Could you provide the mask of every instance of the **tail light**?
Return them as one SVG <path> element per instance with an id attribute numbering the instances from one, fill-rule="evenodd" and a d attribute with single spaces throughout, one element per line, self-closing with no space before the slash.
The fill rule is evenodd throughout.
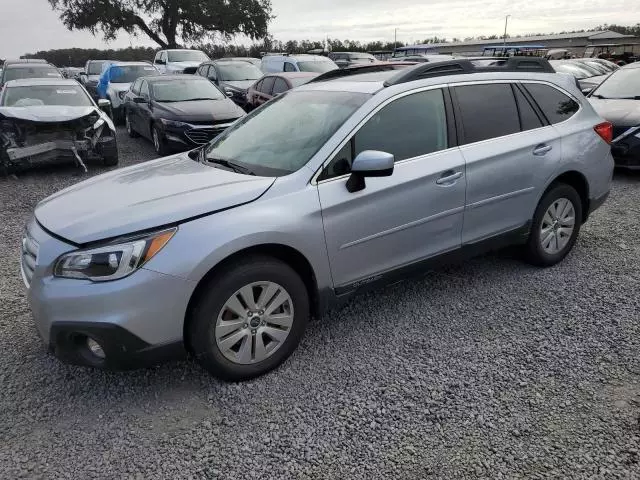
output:
<path id="1" fill-rule="evenodd" d="M 595 132 L 608 144 L 611 144 L 613 137 L 613 127 L 612 123 L 608 122 L 604 122 L 599 124 L 594 127 Z"/>

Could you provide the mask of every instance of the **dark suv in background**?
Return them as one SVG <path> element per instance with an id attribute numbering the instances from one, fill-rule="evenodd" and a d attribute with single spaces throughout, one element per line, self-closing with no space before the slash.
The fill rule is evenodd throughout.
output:
<path id="1" fill-rule="evenodd" d="M 228 60 L 222 59 L 201 64 L 197 69 L 196 74 L 207 78 L 217 86 L 235 102 L 238 106 L 245 107 L 247 91 L 254 83 L 263 76 L 263 72 L 257 67 L 249 62 L 241 60 Z"/>

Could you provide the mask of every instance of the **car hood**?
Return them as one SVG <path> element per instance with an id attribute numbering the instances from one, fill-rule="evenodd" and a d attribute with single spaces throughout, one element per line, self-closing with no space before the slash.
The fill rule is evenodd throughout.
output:
<path id="1" fill-rule="evenodd" d="M 635 126 L 640 125 L 640 100 L 620 99 L 598 99 L 590 96 L 589 101 L 599 115 L 616 126 Z"/>
<path id="2" fill-rule="evenodd" d="M 230 208 L 256 200 L 275 182 L 275 178 L 244 175 L 198 163 L 184 153 L 113 171 L 82 182 L 52 195 L 37 205 L 35 215 L 39 223 L 51 232 L 76 244 L 81 244 L 114 237 L 175 223 L 195 217 Z"/>
<path id="3" fill-rule="evenodd" d="M 193 121 L 215 121 L 234 120 L 244 115 L 244 111 L 228 98 L 224 98 L 219 100 L 192 101 L 184 102 L 172 102 L 166 103 L 158 102 L 154 102 L 154 108 L 157 108 L 159 115 L 166 113 L 168 118 L 186 122 Z"/>
<path id="4" fill-rule="evenodd" d="M 101 111 L 97 108 L 92 106 L 86 107 L 58 106 L 27 106 L 25 107 L 0 107 L 0 116 L 5 118 L 23 120 L 27 121 L 48 123 L 55 122 L 66 122 L 81 118 L 96 112 L 102 117 Z"/>
<path id="5" fill-rule="evenodd" d="M 250 87 L 257 81 L 255 80 L 243 80 L 241 81 L 223 81 L 224 86 L 232 88 L 239 90 L 245 91 Z"/>

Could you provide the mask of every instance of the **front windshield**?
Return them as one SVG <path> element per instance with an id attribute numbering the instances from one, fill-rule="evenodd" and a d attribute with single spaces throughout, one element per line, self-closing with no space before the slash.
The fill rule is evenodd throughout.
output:
<path id="1" fill-rule="evenodd" d="M 139 65 L 116 65 L 111 68 L 111 74 L 110 83 L 132 83 L 138 78 L 148 76 L 157 75 L 158 71 L 153 66 Z"/>
<path id="2" fill-rule="evenodd" d="M 292 91 L 274 99 L 238 122 L 218 137 L 207 147 L 206 156 L 209 161 L 220 159 L 236 163 L 258 175 L 271 176 L 287 175 L 303 167 L 337 130 L 370 96 L 361 93 L 318 91 Z"/>
<path id="3" fill-rule="evenodd" d="M 39 85 L 35 86 L 30 86 L 8 87 L 4 93 L 2 105 L 5 106 L 21 107 L 34 106 L 93 106 L 91 100 L 80 86 L 70 85 Z"/>
<path id="4" fill-rule="evenodd" d="M 154 100 L 158 102 L 176 102 L 202 100 L 217 100 L 226 98 L 210 81 L 203 79 L 192 78 L 194 79 L 158 81 L 151 83 L 151 87 Z"/>
<path id="5" fill-rule="evenodd" d="M 599 86 L 595 90 L 592 95 L 593 97 L 614 98 L 631 98 L 640 97 L 640 68 L 623 68 L 614 72 Z"/>
<path id="6" fill-rule="evenodd" d="M 207 55 L 200 51 L 196 50 L 187 50 L 183 51 L 168 51 L 168 62 L 199 62 L 201 63 L 210 60 Z"/>
<path id="7" fill-rule="evenodd" d="M 593 76 L 589 71 L 575 64 L 561 63 L 552 63 L 553 68 L 556 72 L 567 73 L 572 75 L 578 79 L 584 79 Z"/>
<path id="8" fill-rule="evenodd" d="M 13 68 L 7 68 L 4 74 L 4 81 L 6 82 L 11 80 L 31 78 L 62 78 L 62 76 L 56 68 L 48 65 L 35 65 L 27 67 L 22 66 Z"/>
<path id="9" fill-rule="evenodd" d="M 591 75 L 592 76 L 598 76 L 603 74 L 602 72 L 595 67 L 586 63 L 582 62 L 576 62 L 579 67 L 584 69 L 588 71 Z"/>
<path id="10" fill-rule="evenodd" d="M 323 73 L 334 70 L 338 69 L 338 66 L 334 62 L 330 61 L 305 61 L 297 63 L 299 70 L 303 72 L 310 72 Z"/>
<path id="11" fill-rule="evenodd" d="M 240 61 L 231 63 L 217 64 L 217 68 L 220 73 L 220 80 L 225 81 L 233 81 L 256 80 L 262 77 L 263 75 L 262 71 L 250 62 Z"/>
<path id="12" fill-rule="evenodd" d="M 91 61 L 89 64 L 87 74 L 90 75 L 100 75 L 101 72 L 105 61 Z"/>
<path id="13" fill-rule="evenodd" d="M 591 62 L 587 61 L 585 62 L 580 62 L 581 64 L 586 65 L 591 68 L 597 71 L 600 75 L 604 75 L 610 72 L 611 70 L 604 66 L 596 62 Z"/>

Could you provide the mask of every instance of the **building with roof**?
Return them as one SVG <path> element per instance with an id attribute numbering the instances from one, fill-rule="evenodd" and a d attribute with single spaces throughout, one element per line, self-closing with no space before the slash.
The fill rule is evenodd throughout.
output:
<path id="1" fill-rule="evenodd" d="M 511 37 L 507 39 L 508 45 L 516 47 L 524 47 L 534 45 L 548 49 L 566 49 L 581 57 L 587 46 L 594 45 L 619 44 L 632 44 L 637 43 L 640 50 L 640 38 L 611 31 L 606 29 L 605 31 L 593 31 L 535 36 Z M 409 46 L 406 48 L 431 48 L 441 54 L 456 54 L 481 55 L 485 48 L 504 44 L 502 39 L 493 39 L 491 40 L 474 40 L 462 42 L 441 43 Z"/>

